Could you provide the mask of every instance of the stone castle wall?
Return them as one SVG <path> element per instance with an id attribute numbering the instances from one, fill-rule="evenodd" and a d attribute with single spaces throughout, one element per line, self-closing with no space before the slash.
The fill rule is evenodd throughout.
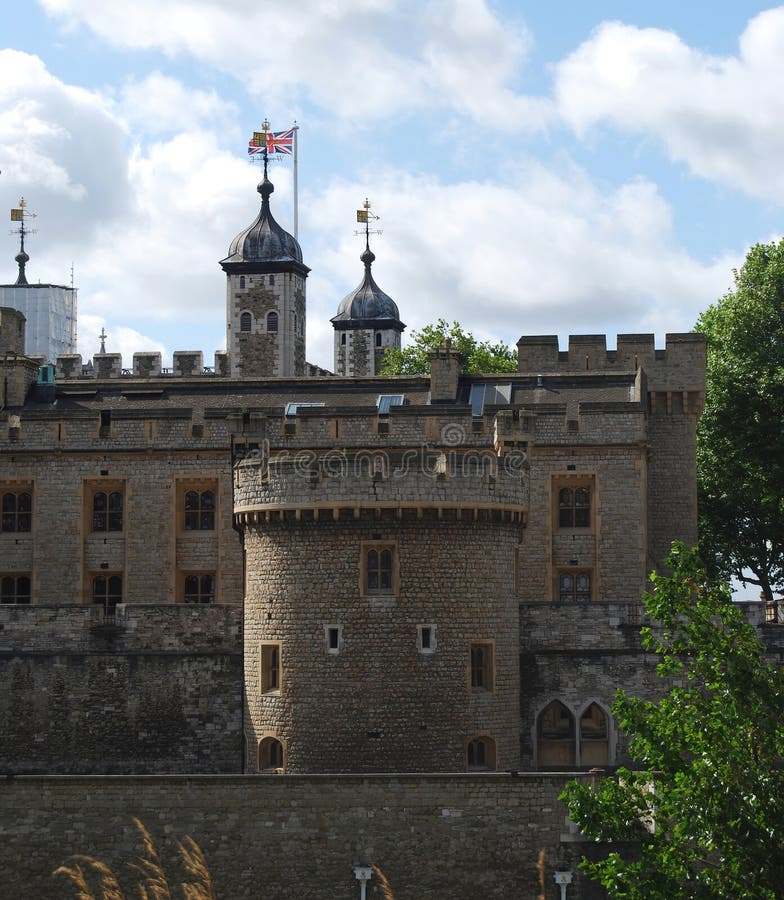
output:
<path id="1" fill-rule="evenodd" d="M 0 697 L 0 773 L 134 773 L 237 772 L 241 770 L 242 686 L 241 613 L 237 607 L 148 606 L 127 604 L 110 623 L 88 606 L 0 606 L 0 679 L 5 687 Z"/>
<path id="2" fill-rule="evenodd" d="M 143 854 L 142 841 L 130 818 L 137 816 L 148 826 L 172 882 L 180 882 L 185 874 L 178 862 L 176 842 L 188 834 L 202 847 L 220 900 L 251 900 L 265 895 L 280 900 L 343 900 L 360 895 L 353 866 L 376 865 L 383 871 L 397 900 L 475 900 L 476 896 L 533 898 L 540 895 L 555 900 L 561 895 L 553 880 L 556 869 L 573 871 L 569 900 L 586 900 L 602 895 L 582 878 L 576 866 L 582 852 L 591 850 L 565 822 L 565 811 L 557 798 L 569 776 L 561 774 L 513 775 L 503 773 L 478 775 L 288 776 L 284 777 L 28 778 L 0 781 L 0 894 L 49 900 L 73 896 L 73 886 L 51 872 L 74 854 L 87 854 L 110 864 L 131 897 L 133 883 L 127 864 Z M 377 874 L 368 885 L 368 898 L 381 897 Z"/>
<path id="3" fill-rule="evenodd" d="M 520 525 L 492 521 L 487 517 L 458 521 L 455 513 L 405 511 L 399 518 L 391 509 L 385 514 L 348 515 L 336 523 L 332 517 L 295 519 L 245 528 L 247 591 L 245 607 L 245 668 L 247 704 L 248 764 L 252 772 L 258 742 L 273 735 L 284 744 L 286 771 L 458 771 L 466 769 L 466 745 L 470 739 L 484 735 L 494 742 L 499 768 L 517 768 L 519 748 L 517 718 L 519 688 L 516 599 L 514 595 L 514 557 Z M 366 591 L 363 555 L 374 546 L 390 548 L 394 556 L 394 587 L 387 593 Z M 492 685 L 471 687 L 470 643 L 480 641 L 492 647 Z M 282 670 L 280 690 L 264 692 L 262 680 L 262 645 L 273 641 L 280 649 Z M 432 628 L 432 646 L 427 653 L 418 645 L 418 626 Z M 328 644 L 327 628 L 339 628 L 339 644 L 332 653 Z"/>

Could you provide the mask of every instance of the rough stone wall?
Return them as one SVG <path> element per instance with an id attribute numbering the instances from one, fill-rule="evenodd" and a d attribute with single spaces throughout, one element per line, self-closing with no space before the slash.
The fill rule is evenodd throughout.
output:
<path id="1" fill-rule="evenodd" d="M 297 522 L 293 516 L 282 524 L 246 528 L 247 593 L 245 605 L 245 669 L 247 704 L 248 768 L 254 770 L 257 744 L 264 736 L 276 736 L 284 745 L 287 772 L 460 771 L 466 768 L 466 741 L 482 734 L 496 741 L 498 768 L 516 768 L 518 752 L 517 722 L 518 692 L 517 605 L 513 595 L 513 558 L 520 526 L 490 521 L 457 521 L 452 514 L 440 518 L 426 510 L 420 519 L 412 509 L 401 516 L 368 514 L 335 522 L 327 518 Z M 400 583 L 394 594 L 373 595 L 365 592 L 361 574 L 363 549 L 376 540 L 396 548 Z M 495 686 L 493 691 L 470 688 L 470 641 L 494 641 Z M 279 641 L 282 663 L 281 690 L 263 694 L 261 680 L 261 643 Z M 424 655 L 417 648 L 417 624 L 435 625 L 434 652 Z M 328 653 L 325 625 L 342 629 L 339 653 Z"/>
<path id="2" fill-rule="evenodd" d="M 0 696 L 0 771 L 11 773 L 140 773 L 235 772 L 241 771 L 242 739 L 241 711 L 242 695 L 241 612 L 234 607 L 130 606 L 111 625 L 96 619 L 88 606 L 0 606 L 0 679 L 5 687 Z"/>
<path id="3" fill-rule="evenodd" d="M 6 354 L 25 355 L 25 316 L 17 310 L 9 307 L 0 307 L 0 354 Z"/>
<path id="4" fill-rule="evenodd" d="M 582 851 L 589 849 L 565 823 L 565 811 L 557 798 L 568 778 L 560 774 L 511 777 L 507 774 L 449 776 L 340 776 L 137 778 L 20 778 L 0 783 L 0 893 L 7 897 L 33 897 L 44 900 L 73 896 L 73 888 L 60 876 L 53 878 L 51 872 L 74 854 L 88 854 L 110 864 L 131 897 L 133 883 L 127 863 L 140 857 L 144 848 L 130 817 L 137 816 L 149 827 L 172 883 L 184 879 L 175 843 L 188 834 L 203 848 L 220 900 L 251 900 L 265 895 L 280 900 L 343 900 L 360 895 L 353 866 L 377 865 L 387 877 L 397 900 L 474 900 L 478 896 L 558 899 L 555 870 L 573 871 L 569 900 L 586 900 L 603 895 L 583 879 L 576 867 Z M 381 897 L 377 875 L 368 884 L 368 898 Z M 540 853 L 544 872 L 542 887 L 536 869 Z"/>
<path id="5" fill-rule="evenodd" d="M 362 376 L 374 374 L 372 370 L 373 361 L 372 340 L 372 332 L 361 329 L 347 330 L 348 339 L 348 368 L 346 374 L 358 376 Z"/>
<path id="6" fill-rule="evenodd" d="M 672 541 L 681 540 L 690 546 L 697 545 L 696 416 L 682 408 L 682 397 L 676 395 L 671 413 L 661 410 L 649 417 L 649 434 L 650 446 L 647 471 L 648 537 L 648 569 L 661 569 L 669 552 Z"/>

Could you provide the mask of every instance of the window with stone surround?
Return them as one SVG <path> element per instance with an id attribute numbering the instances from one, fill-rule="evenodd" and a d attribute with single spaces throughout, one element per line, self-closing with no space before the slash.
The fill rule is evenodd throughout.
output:
<path id="1" fill-rule="evenodd" d="M 266 322 L 267 328 L 267 332 L 272 333 L 278 332 L 278 313 L 274 311 L 270 311 L 267 315 Z"/>
<path id="2" fill-rule="evenodd" d="M 123 577 L 121 573 L 103 573 L 93 576 L 91 590 L 92 603 L 103 607 L 104 611 L 113 613 L 117 604 L 122 602 Z"/>
<path id="3" fill-rule="evenodd" d="M 436 624 L 417 625 L 417 648 L 420 653 L 425 654 L 431 654 L 435 652 L 436 646 Z"/>
<path id="4" fill-rule="evenodd" d="M 468 770 L 495 770 L 497 765 L 496 756 L 496 745 L 494 740 L 487 736 L 478 736 L 469 740 L 466 745 L 466 765 Z"/>
<path id="5" fill-rule="evenodd" d="M 282 773 L 284 769 L 284 748 L 282 742 L 276 738 L 272 737 L 265 737 L 259 742 L 258 757 L 258 768 L 260 772 L 274 773 L 275 774 Z"/>
<path id="6" fill-rule="evenodd" d="M 592 590 L 593 574 L 591 570 L 583 570 L 573 569 L 563 570 L 557 572 L 558 586 L 558 600 L 564 602 L 588 602 L 592 600 Z"/>
<path id="7" fill-rule="evenodd" d="M 397 547 L 395 543 L 381 541 L 375 542 L 363 542 L 361 546 L 361 578 L 362 590 L 365 595 L 376 595 L 383 594 L 396 595 L 398 591 L 399 573 Z"/>
<path id="8" fill-rule="evenodd" d="M 343 644 L 342 625 L 325 625 L 324 627 L 326 650 L 331 655 L 336 655 L 340 653 Z"/>
<path id="9" fill-rule="evenodd" d="M 190 573 L 183 576 L 182 600 L 184 603 L 197 604 L 210 604 L 215 602 L 215 584 L 216 580 L 214 572 L 202 572 L 200 573 Z"/>
<path id="10" fill-rule="evenodd" d="M 280 642 L 268 642 L 261 645 L 260 663 L 261 669 L 261 693 L 280 692 L 282 680 L 281 647 Z"/>
<path id="11" fill-rule="evenodd" d="M 560 701 L 554 700 L 539 715 L 537 723 L 537 736 L 538 764 L 540 768 L 546 767 L 571 766 L 576 765 L 576 746 L 575 719 L 570 710 Z"/>
<path id="12" fill-rule="evenodd" d="M 248 333 L 252 331 L 252 316 L 250 312 L 246 311 L 241 313 L 240 318 L 240 332 Z"/>
<path id="13" fill-rule="evenodd" d="M 216 487 L 213 483 L 207 486 L 182 485 L 183 526 L 185 531 L 213 531 L 215 527 L 216 499 Z"/>
<path id="14" fill-rule="evenodd" d="M 0 531 L 12 533 L 26 533 L 31 531 L 32 523 L 32 491 L 30 486 L 9 489 L 3 488 L 0 503 L 1 514 L 0 519 Z"/>
<path id="15" fill-rule="evenodd" d="M 494 692 L 494 643 L 490 641 L 471 641 L 469 648 L 470 685 L 472 689 Z"/>
<path id="16" fill-rule="evenodd" d="M 540 768 L 587 767 L 609 764 L 609 715 L 595 702 L 589 703 L 577 717 L 561 702 L 554 699 L 540 714 L 537 720 L 537 763 Z"/>
<path id="17" fill-rule="evenodd" d="M 124 487 L 120 485 L 102 484 L 100 488 L 92 487 L 91 492 L 91 532 L 123 532 L 124 496 Z"/>
<path id="18" fill-rule="evenodd" d="M 29 573 L 0 573 L 0 603 L 5 604 L 23 604 L 28 605 L 31 601 L 31 579 Z"/>
<path id="19" fill-rule="evenodd" d="M 553 520 L 553 529 L 594 530 L 595 478 L 592 474 L 576 473 L 571 474 L 563 473 L 554 474 L 552 478 Z"/>

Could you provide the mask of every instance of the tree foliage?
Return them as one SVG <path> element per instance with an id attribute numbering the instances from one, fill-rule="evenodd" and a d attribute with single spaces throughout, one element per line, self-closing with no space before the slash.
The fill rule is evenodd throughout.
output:
<path id="1" fill-rule="evenodd" d="M 391 349 L 387 351 L 380 374 L 395 375 L 413 375 L 428 374 L 430 370 L 429 352 L 442 345 L 446 337 L 451 340 L 452 348 L 458 351 L 463 371 L 480 374 L 504 373 L 517 371 L 517 351 L 500 342 L 494 343 L 487 341 L 479 342 L 456 321 L 451 324 L 440 318 L 435 324 L 427 325 L 420 330 L 412 332 L 412 342 L 401 350 Z"/>
<path id="2" fill-rule="evenodd" d="M 696 327 L 708 337 L 706 406 L 698 426 L 698 473 L 701 552 L 716 574 L 759 585 L 767 601 L 774 600 L 774 591 L 784 588 L 784 242 L 753 246 L 740 270 L 735 272 L 735 288 L 703 313 Z"/>
<path id="3" fill-rule="evenodd" d="M 756 629 L 745 623 L 724 582 L 710 578 L 695 552 L 676 543 L 670 558 L 672 577 L 653 576 L 653 591 L 644 596 L 647 611 L 660 625 L 642 630 L 644 646 L 660 655 L 658 671 L 673 686 L 658 702 L 639 700 L 619 690 L 613 708 L 621 729 L 630 736 L 630 753 L 640 770 L 622 769 L 596 786 L 571 781 L 562 797 L 583 834 L 598 841 L 621 842 L 622 847 L 598 862 L 582 862 L 583 871 L 603 884 L 611 897 L 639 900 L 679 900 L 683 898 L 773 898 L 782 896 L 784 885 L 784 670 L 767 662 Z"/>

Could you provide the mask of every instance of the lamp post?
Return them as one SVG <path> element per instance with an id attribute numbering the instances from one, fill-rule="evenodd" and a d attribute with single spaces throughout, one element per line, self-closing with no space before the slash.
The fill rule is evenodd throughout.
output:
<path id="1" fill-rule="evenodd" d="M 560 888 L 560 896 L 561 900 L 566 900 L 566 886 L 572 883 L 572 871 L 556 871 L 554 877 L 555 882 Z"/>
<path id="2" fill-rule="evenodd" d="M 355 878 L 360 882 L 361 891 L 360 900 L 366 900 L 366 886 L 372 875 L 372 867 L 368 866 L 355 866 L 354 869 Z"/>

